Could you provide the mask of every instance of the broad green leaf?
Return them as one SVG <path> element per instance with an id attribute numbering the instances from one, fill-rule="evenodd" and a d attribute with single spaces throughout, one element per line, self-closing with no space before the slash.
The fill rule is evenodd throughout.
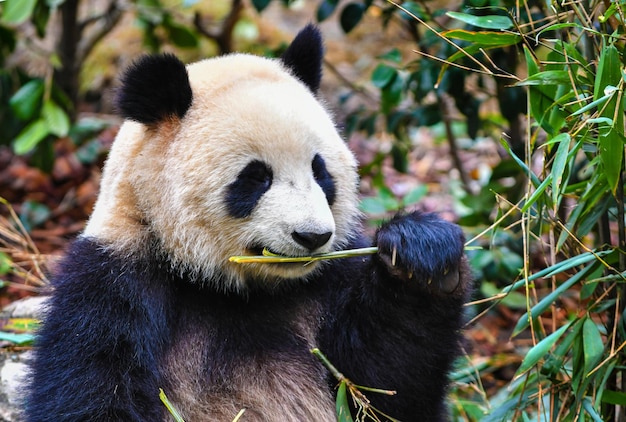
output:
<path id="1" fill-rule="evenodd" d="M 500 15 L 493 15 L 479 16 L 463 13 L 453 11 L 449 11 L 445 14 L 452 18 L 474 26 L 489 29 L 500 29 L 502 30 L 512 28 L 513 23 L 509 17 Z"/>
<path id="2" fill-rule="evenodd" d="M 346 384 L 345 380 L 339 384 L 336 400 L 336 406 L 337 422 L 353 422 L 347 397 Z"/>
<path id="3" fill-rule="evenodd" d="M 398 75 L 392 79 L 391 83 L 386 86 L 382 89 L 381 96 L 381 108 L 384 114 L 390 114 L 392 109 L 397 106 L 400 102 L 402 98 L 402 92 L 404 84 L 403 79 Z"/>
<path id="4" fill-rule="evenodd" d="M 626 406 L 626 392 L 621 392 L 610 390 L 605 390 L 602 395 L 601 401 L 604 403 L 623 406 Z"/>
<path id="5" fill-rule="evenodd" d="M 183 48 L 187 48 L 196 47 L 198 43 L 198 40 L 194 32 L 192 32 L 189 28 L 184 26 L 177 23 L 167 14 L 164 18 L 163 22 L 163 26 L 166 30 L 169 38 L 175 45 Z"/>
<path id="6" fill-rule="evenodd" d="M 516 83 L 517 86 L 528 86 L 533 85 L 537 86 L 550 85 L 571 85 L 570 77 L 568 72 L 564 70 L 546 70 L 548 71 L 539 72 L 529 76 L 526 80 Z"/>
<path id="7" fill-rule="evenodd" d="M 67 136 L 70 128 L 70 123 L 69 118 L 65 112 L 56 104 L 51 100 L 47 100 L 42 107 L 42 116 L 48 126 L 48 129 L 50 133 L 58 137 L 62 137 Z"/>
<path id="8" fill-rule="evenodd" d="M 623 157 L 624 153 L 624 146 L 626 142 L 623 135 L 618 133 L 616 129 L 611 129 L 607 135 L 598 137 L 599 147 L 599 153 L 604 167 L 604 171 L 609 187 L 615 196 L 619 181 L 619 176 L 622 170 Z M 620 120 L 623 122 L 623 114 Z"/>
<path id="9" fill-rule="evenodd" d="M 622 68 L 617 48 L 613 45 L 604 45 L 598 63 L 597 74 L 594 87 L 594 101 L 613 92 L 612 98 L 601 110 L 601 117 L 614 119 L 612 128 L 598 138 L 599 147 L 598 151 L 609 187 L 615 196 L 623 164 L 624 146 L 625 142 L 624 137 L 624 102 L 622 94 L 618 91 L 606 89 L 618 86 L 622 77 Z"/>
<path id="10" fill-rule="evenodd" d="M 25 121 L 33 118 L 39 111 L 40 105 L 44 91 L 44 82 L 40 79 L 34 79 L 25 84 L 10 98 L 9 103 L 15 115 L 20 119 Z"/>
<path id="11" fill-rule="evenodd" d="M 20 24 L 24 22 L 31 17 L 38 0 L 6 0 L 2 6 L 2 22 L 15 25 Z"/>
<path id="12" fill-rule="evenodd" d="M 569 353 L 574 342 L 579 338 L 583 320 L 579 319 L 568 322 L 570 330 L 565 336 L 561 338 L 559 342 L 543 364 L 540 370 L 541 374 L 548 376 L 556 376 L 561 371 L 565 358 Z"/>
<path id="13" fill-rule="evenodd" d="M 397 75 L 397 70 L 390 66 L 386 65 L 382 63 L 379 63 L 373 72 L 371 78 L 373 85 L 380 89 L 382 89 L 389 85 L 392 81 Z"/>
<path id="14" fill-rule="evenodd" d="M 348 33 L 357 26 L 363 17 L 365 9 L 365 6 L 362 4 L 351 2 L 345 6 L 341 13 L 340 18 L 340 23 L 344 33 Z"/>
<path id="15" fill-rule="evenodd" d="M 558 146 L 552 166 L 552 201 L 554 206 L 558 205 L 561 195 L 561 188 L 563 175 L 568 161 L 569 153 L 569 148 L 571 140 L 569 133 L 561 133 L 553 139 L 554 142 L 558 142 Z"/>
<path id="16" fill-rule="evenodd" d="M 443 31 L 441 35 L 449 39 L 454 39 L 466 41 L 476 44 L 480 47 L 502 47 L 516 44 L 522 40 L 521 36 L 517 34 L 486 31 L 470 31 L 459 29 Z"/>
<path id="17" fill-rule="evenodd" d="M 518 374 L 522 374 L 530 369 L 540 361 L 550 350 L 563 334 L 569 327 L 571 323 L 567 323 L 551 334 L 540 341 L 527 352 L 517 372 Z"/>
<path id="18" fill-rule="evenodd" d="M 590 318 L 586 318 L 583 325 L 583 335 L 584 367 L 585 374 L 588 374 L 600 361 L 602 357 L 604 349 L 604 346 L 601 335 L 595 322 Z"/>
<path id="19" fill-rule="evenodd" d="M 554 102 L 554 96 L 546 89 L 542 89 L 533 85 L 529 85 L 528 90 L 530 110 L 529 109 L 530 114 L 549 135 L 556 136 L 559 132 L 552 127 L 549 123 L 549 115 L 547 112 Z M 530 50 L 524 45 L 524 50 L 527 68 L 527 73 L 529 77 L 539 73 L 539 68 L 534 56 Z"/>
<path id="20" fill-rule="evenodd" d="M 50 132 L 47 123 L 41 118 L 31 123 L 22 130 L 14 140 L 13 147 L 15 154 L 22 155 L 32 151 Z"/>
<path id="21" fill-rule="evenodd" d="M 594 100 L 599 98 L 605 95 L 604 90 L 607 86 L 617 86 L 622 76 L 620 68 L 619 53 L 617 49 L 614 45 L 605 45 L 602 49 L 598 63 L 597 74 L 594 87 Z"/>

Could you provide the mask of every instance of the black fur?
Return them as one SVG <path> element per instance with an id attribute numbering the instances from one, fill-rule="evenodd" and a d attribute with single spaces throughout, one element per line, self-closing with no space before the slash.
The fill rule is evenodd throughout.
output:
<path id="1" fill-rule="evenodd" d="M 270 356 L 298 359 L 305 371 L 313 374 L 326 369 L 309 354 L 306 342 L 293 331 L 290 321 L 298 313 L 316 303 L 324 307 L 317 339 L 320 348 L 334 365 L 357 384 L 397 390 L 396 396 L 366 394 L 374 406 L 401 421 L 446 421 L 445 396 L 447 383 L 446 374 L 458 353 L 464 301 L 470 289 L 467 265 L 463 257 L 463 237 L 458 227 L 428 214 L 414 213 L 398 216 L 381 227 L 376 236 L 379 254 L 371 257 L 337 260 L 328 264 L 314 279 L 271 294 L 252 290 L 247 297 L 228 295 L 206 288 L 177 273 L 147 244 L 143 257 L 115 257 L 94 241 L 82 238 L 74 243 L 54 281 L 55 293 L 37 341 L 25 412 L 27 421 L 161 421 L 165 413 L 158 397 L 159 387 L 167 388 L 167 376 L 161 364 L 170 346 L 185 349 L 185 333 L 193 332 L 203 343 L 205 367 L 197 368 L 204 376 L 207 391 L 215 381 L 228 385 L 228 377 L 238 362 Z M 453 289 L 440 290 L 438 280 L 455 273 L 460 284 Z M 361 237 L 348 247 L 368 246 L 368 242 Z M 337 382 L 329 376 L 328 388 L 333 389 Z M 393 267 L 388 259 L 393 254 L 395 258 Z M 281 391 L 267 391 L 275 396 Z"/>
<path id="2" fill-rule="evenodd" d="M 315 179 L 324 192 L 328 203 L 330 205 L 334 204 L 336 192 L 335 183 L 331 175 L 327 170 L 325 162 L 323 158 L 318 154 L 316 154 L 313 160 L 312 164 L 312 168 Z"/>
<path id="3" fill-rule="evenodd" d="M 119 113 L 125 118 L 149 125 L 158 123 L 169 117 L 177 117 L 182 119 L 191 105 L 193 96 L 185 66 L 178 58 L 170 54 L 148 55 L 142 57 L 129 67 L 121 78 L 121 86 L 117 94 L 116 103 Z"/>
<path id="4" fill-rule="evenodd" d="M 310 24 L 298 33 L 296 37 L 281 57 L 282 62 L 291 70 L 293 75 L 303 82 L 313 93 L 317 93 L 319 89 L 322 75 L 323 53 L 324 51 L 322 38 L 318 28 L 314 25 Z"/>
<path id="5" fill-rule="evenodd" d="M 273 174 L 272 170 L 267 164 L 257 160 L 253 160 L 242 170 L 235 181 L 228 186 L 225 201 L 229 214 L 236 218 L 244 218 L 249 216 L 264 193 L 268 191 L 271 186 L 273 179 Z"/>

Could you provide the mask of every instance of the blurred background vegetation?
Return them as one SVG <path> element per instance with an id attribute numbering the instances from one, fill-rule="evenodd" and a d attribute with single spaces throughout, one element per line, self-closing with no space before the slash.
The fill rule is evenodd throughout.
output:
<path id="1" fill-rule="evenodd" d="M 625 140 L 624 136 L 625 32 L 626 3 L 622 1 L 575 1 L 456 0 L 390 1 L 148 0 L 6 0 L 0 3 L 0 216 L 0 278 L 2 282 L 2 306 L 45 285 L 47 271 L 69 240 L 81 230 L 97 195 L 100 168 L 120 123 L 110 104 L 118 72 L 140 53 L 170 51 L 188 61 L 239 50 L 276 57 L 299 28 L 311 21 L 320 23 L 327 47 L 323 95 L 361 164 L 363 209 L 374 222 L 402 209 L 434 210 L 462 225 L 468 237 L 468 253 L 478 282 L 475 298 L 467 307 L 469 318 L 464 358 L 460 359 L 451 384 L 451 410 L 455 420 L 625 421 L 626 385 L 624 347 L 626 343 L 626 236 L 624 210 Z"/>

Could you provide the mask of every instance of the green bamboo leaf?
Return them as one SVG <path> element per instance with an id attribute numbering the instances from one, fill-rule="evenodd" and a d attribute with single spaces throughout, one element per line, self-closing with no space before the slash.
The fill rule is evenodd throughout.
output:
<path id="1" fill-rule="evenodd" d="M 62 137 L 67 136 L 70 128 L 70 123 L 69 118 L 65 112 L 55 103 L 51 100 L 44 102 L 42 109 L 42 116 L 48 127 L 50 133 L 58 137 Z"/>
<path id="2" fill-rule="evenodd" d="M 571 80 L 568 71 L 562 70 L 546 70 L 548 71 L 539 72 L 529 76 L 526 80 L 516 83 L 517 86 L 532 86 L 555 85 L 571 85 Z"/>
<path id="3" fill-rule="evenodd" d="M 3 3 L 2 16 L 2 22 L 9 24 L 16 25 L 23 23 L 32 16 L 37 0 L 7 0 Z"/>
<path id="4" fill-rule="evenodd" d="M 584 113 L 593 108 L 599 107 L 611 98 L 613 93 L 612 92 L 598 99 L 593 101 L 577 110 L 573 113 L 570 115 L 573 117 L 578 115 Z"/>
<path id="5" fill-rule="evenodd" d="M 526 201 L 524 205 L 520 210 L 522 213 L 528 211 L 532 206 L 536 204 L 538 200 L 542 197 L 545 190 L 552 182 L 553 178 L 551 173 L 546 178 L 535 190 Z"/>
<path id="6" fill-rule="evenodd" d="M 507 152 L 525 173 L 528 177 L 529 176 L 534 186 L 538 186 L 542 183 L 537 176 L 528 167 L 512 150 L 508 143 L 504 138 L 500 138 L 500 143 Z"/>
<path id="7" fill-rule="evenodd" d="M 340 15 L 340 24 L 344 33 L 348 33 L 357 26 L 363 17 L 365 10 L 365 5 L 354 2 L 351 2 L 345 6 Z"/>
<path id="8" fill-rule="evenodd" d="M 569 148 L 571 140 L 569 133 L 561 133 L 551 141 L 559 143 L 554 159 L 552 167 L 552 197 L 553 205 L 557 205 L 561 196 L 562 188 L 562 180 L 569 157 Z"/>
<path id="9" fill-rule="evenodd" d="M 534 82 L 527 85 L 529 98 L 530 114 L 549 135 L 556 136 L 560 131 L 552 127 L 549 121 L 550 113 L 548 112 L 554 105 L 555 101 L 554 94 L 554 86 L 545 86 L 535 85 Z M 527 74 L 531 77 L 539 73 L 539 67 L 532 52 L 524 44 L 524 50 L 527 68 Z"/>
<path id="10" fill-rule="evenodd" d="M 583 325 L 583 336 L 584 368 L 585 375 L 589 373 L 601 360 L 604 350 L 604 346 L 601 335 L 595 322 L 590 318 L 586 318 Z"/>
<path id="11" fill-rule="evenodd" d="M 347 395 L 346 382 L 344 379 L 339 385 L 337 394 L 336 399 L 336 406 L 337 422 L 354 422 L 351 415 Z"/>
<path id="12" fill-rule="evenodd" d="M 384 114 L 390 114 L 392 109 L 398 105 L 402 99 L 402 96 L 404 84 L 403 78 L 398 75 L 392 79 L 391 83 L 381 90 L 381 109 Z"/>
<path id="13" fill-rule="evenodd" d="M 598 153 L 604 168 L 604 173 L 610 189 L 615 196 L 623 164 L 623 152 L 626 141 L 624 137 L 624 113 L 620 111 L 625 107 L 622 93 L 613 88 L 618 86 L 622 77 L 622 68 L 617 48 L 613 45 L 604 45 L 600 54 L 594 88 L 594 102 L 607 95 L 611 95 L 611 99 L 601 110 L 600 117 L 614 119 L 612 126 L 598 138 Z"/>
<path id="14" fill-rule="evenodd" d="M 569 22 L 570 23 L 562 23 L 550 25 L 537 33 L 536 38 L 538 39 L 544 32 L 555 31 L 562 29 L 571 28 L 575 28 L 583 30 L 586 28 L 577 23 L 573 23 Z"/>
<path id="15" fill-rule="evenodd" d="M 50 133 L 46 122 L 42 119 L 39 119 L 29 124 L 24 130 L 22 130 L 14 140 L 13 147 L 15 154 L 20 155 L 26 154 L 31 151 Z"/>
<path id="16" fill-rule="evenodd" d="M 615 250 L 603 250 L 605 251 L 587 252 L 567 259 L 537 272 L 531 275 L 526 279 L 519 280 L 503 288 L 501 292 L 507 294 L 512 291 L 519 289 L 528 283 L 531 283 L 538 279 L 551 277 L 564 272 L 570 269 L 595 261 L 599 258 L 604 258 L 611 254 L 615 254 Z"/>
<path id="17" fill-rule="evenodd" d="M 198 43 L 198 39 L 195 33 L 191 31 L 188 27 L 178 24 L 169 14 L 165 14 L 162 25 L 167 32 L 170 40 L 177 46 L 185 48 L 196 47 Z"/>
<path id="18" fill-rule="evenodd" d="M 513 23 L 509 17 L 500 15 L 495 15 L 477 16 L 464 13 L 449 11 L 445 14 L 452 18 L 474 26 L 489 29 L 500 29 L 502 30 L 512 28 Z"/>
<path id="19" fill-rule="evenodd" d="M 535 320 L 538 316 L 542 314 L 567 290 L 583 279 L 587 274 L 593 270 L 597 263 L 592 263 L 563 283 L 546 296 L 530 309 L 530 315 L 528 312 L 520 317 L 513 331 L 512 336 L 516 336 L 529 326 L 531 320 Z M 543 277 L 547 278 L 555 274 L 547 274 Z"/>
<path id="20" fill-rule="evenodd" d="M 582 405 L 585 410 L 591 417 L 594 422 L 604 422 L 605 420 L 596 410 L 593 406 L 592 398 L 588 397 L 584 397 L 582 401 Z"/>
<path id="21" fill-rule="evenodd" d="M 561 337 L 566 330 L 570 327 L 571 323 L 567 323 L 551 334 L 540 341 L 527 352 L 526 355 L 517 371 L 518 376 L 526 372 L 538 363 L 551 349 L 554 345 Z"/>
<path id="22" fill-rule="evenodd" d="M 604 45 L 602 49 L 598 64 L 597 73 L 594 88 L 594 100 L 600 98 L 605 95 L 604 89 L 608 86 L 617 86 L 622 76 L 621 71 L 619 57 L 619 53 L 617 49 L 614 45 Z"/>
<path id="23" fill-rule="evenodd" d="M 441 35 L 447 38 L 471 42 L 482 48 L 489 47 L 503 47 L 516 44 L 523 39 L 520 35 L 512 33 L 505 33 L 489 31 L 470 31 L 459 29 L 443 31 Z"/>
<path id="24" fill-rule="evenodd" d="M 626 392 L 621 392 L 610 390 L 605 390 L 602 395 L 601 402 L 614 405 L 626 406 Z"/>
<path id="25" fill-rule="evenodd" d="M 624 145 L 626 144 L 626 140 L 622 134 L 618 133 L 616 129 L 612 129 L 605 136 L 601 136 L 598 138 L 599 146 L 599 154 L 604 167 L 604 172 L 610 189 L 613 194 L 616 195 L 620 175 L 622 168 Z M 623 120 L 623 114 L 620 120 Z M 618 125 L 613 126 L 617 127 Z"/>
<path id="26" fill-rule="evenodd" d="M 380 89 L 382 89 L 389 85 L 397 75 L 397 70 L 390 66 L 386 65 L 382 63 L 379 63 L 373 72 L 371 78 L 373 85 Z"/>
<path id="27" fill-rule="evenodd" d="M 541 374 L 551 377 L 556 376 L 562 369 L 564 361 L 574 343 L 579 337 L 582 326 L 582 319 L 577 319 L 569 322 L 570 330 L 559 342 L 542 365 L 540 370 Z"/>
<path id="28" fill-rule="evenodd" d="M 20 119 L 26 121 L 32 119 L 39 111 L 41 101 L 44 91 L 44 82 L 40 79 L 34 79 L 23 85 L 9 100 L 9 105 L 16 116 Z"/>

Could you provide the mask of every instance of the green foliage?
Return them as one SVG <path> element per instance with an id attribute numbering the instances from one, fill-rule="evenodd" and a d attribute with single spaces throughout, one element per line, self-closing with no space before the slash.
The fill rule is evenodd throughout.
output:
<path id="1" fill-rule="evenodd" d="M 616 381 L 622 377 L 623 355 L 619 352 L 626 344 L 626 332 L 623 321 L 626 273 L 626 234 L 624 228 L 624 76 L 623 40 L 616 35 L 626 30 L 622 20 L 614 20 L 612 30 L 597 32 L 597 25 L 607 26 L 606 19 L 594 14 L 595 3 L 582 10 L 582 3 L 560 5 L 559 15 L 549 15 L 541 25 L 532 20 L 537 30 L 511 17 L 481 21 L 487 14 L 475 18 L 453 12 L 449 16 L 478 27 L 506 30 L 502 35 L 472 29 L 443 31 L 438 34 L 449 41 L 472 41 L 483 48 L 504 48 L 518 43 L 524 58 L 526 76 L 514 85 L 527 91 L 530 116 L 525 146 L 516 150 L 503 139 L 503 145 L 527 181 L 523 190 L 494 190 L 508 199 L 509 211 L 493 220 L 486 233 L 509 233 L 522 240 L 521 261 L 513 264 L 519 268 L 519 279 L 513 282 L 499 278 L 500 291 L 495 291 L 494 284 L 488 284 L 490 307 L 505 304 L 516 293 L 515 305 L 521 305 L 520 292 L 525 299 L 524 310 L 512 333 L 513 338 L 529 335 L 533 343 L 525 353 L 514 379 L 496 396 L 487 398 L 461 394 L 455 411 L 460 420 L 482 408 L 482 420 L 609 420 L 615 412 L 614 403 L 623 404 L 624 392 Z M 497 265 L 494 253 L 503 249 L 496 241 L 491 252 L 475 251 L 471 261 L 483 267 Z M 447 57 L 444 73 L 454 68 L 461 57 L 475 54 L 475 47 L 464 47 Z M 555 312 L 563 298 L 573 298 L 581 308 L 560 319 Z M 545 251 L 546 268 L 538 269 L 532 254 L 538 247 Z M 625 4 L 612 3 L 613 14 L 625 16 Z M 532 165 L 539 157 L 545 165 L 541 168 Z M 488 371 L 483 367 L 474 367 L 476 375 Z M 484 219 L 473 219 L 473 223 L 488 224 Z"/>

